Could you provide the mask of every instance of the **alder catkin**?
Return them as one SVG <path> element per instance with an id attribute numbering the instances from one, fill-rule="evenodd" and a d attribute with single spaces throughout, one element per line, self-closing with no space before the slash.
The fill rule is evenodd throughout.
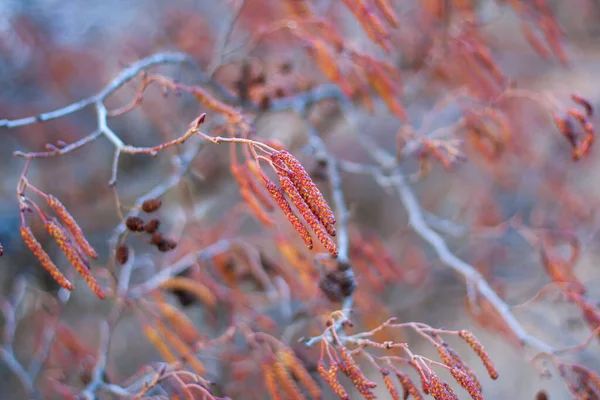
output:
<path id="1" fill-rule="evenodd" d="M 458 396 L 457 396 L 449 385 L 438 377 L 435 373 L 432 373 L 429 380 L 430 388 L 430 393 L 432 397 L 437 400 L 459 400 Z"/>
<path id="2" fill-rule="evenodd" d="M 370 389 L 376 387 L 375 383 L 368 380 L 356 362 L 355 362 L 346 348 L 342 347 L 340 350 L 340 355 L 341 359 L 340 366 L 341 371 L 350 379 L 358 391 L 362 394 L 365 399 L 376 399 Z"/>
<path id="3" fill-rule="evenodd" d="M 271 365 L 263 361 L 260 366 L 264 377 L 264 382 L 265 388 L 271 399 L 272 400 L 283 400 L 277 382 L 276 378 L 275 373 L 271 367 Z"/>
<path id="4" fill-rule="evenodd" d="M 383 377 L 384 383 L 392 399 L 393 400 L 400 400 L 400 395 L 395 386 L 391 378 L 390 372 L 386 369 L 382 369 L 381 372 Z"/>
<path id="5" fill-rule="evenodd" d="M 74 288 L 73 284 L 69 281 L 67 279 L 52 261 L 49 256 L 44 250 L 41 245 L 36 239 L 31 230 L 28 226 L 21 226 L 20 231 L 22 238 L 29 249 L 36 257 L 56 282 L 62 287 L 68 290 L 73 290 Z"/>
<path id="6" fill-rule="evenodd" d="M 423 397 L 417 388 L 408 375 L 395 370 L 397 377 L 401 383 L 404 391 L 403 398 L 406 400 L 410 394 L 414 400 L 423 400 Z"/>
<path id="7" fill-rule="evenodd" d="M 327 233 L 315 215 L 304 200 L 290 178 L 285 173 L 281 172 L 279 176 L 282 188 L 303 217 L 315 233 L 318 239 L 329 252 L 333 258 L 337 258 L 338 252 L 335 243 L 327 234 Z"/>
<path id="8" fill-rule="evenodd" d="M 308 230 L 293 211 L 280 188 L 276 184 L 271 181 L 266 181 L 266 188 L 292 225 L 298 233 L 299 233 L 308 249 L 312 249 L 313 247 L 312 239 Z"/>
<path id="9" fill-rule="evenodd" d="M 460 366 L 460 369 L 467 374 L 474 383 L 479 391 L 482 391 L 482 387 L 476 374 L 464 361 L 456 352 L 455 350 L 451 348 L 448 344 L 444 342 L 443 345 L 446 351 L 450 356 L 454 362 L 454 365 Z"/>
<path id="10" fill-rule="evenodd" d="M 495 380 L 498 379 L 499 375 L 497 370 L 483 346 L 474 335 L 470 332 L 466 330 L 460 330 L 458 335 L 472 348 L 482 361 L 490 377 Z"/>
<path id="11" fill-rule="evenodd" d="M 93 259 L 97 259 L 98 255 L 94 248 L 89 243 L 84 236 L 83 232 L 75 220 L 65 207 L 58 199 L 51 195 L 47 195 L 46 199 L 47 203 L 53 210 L 62 222 L 70 232 L 81 249 L 86 255 Z"/>
<path id="12" fill-rule="evenodd" d="M 286 394 L 286 399 L 293 400 L 303 400 L 305 399 L 300 390 L 298 386 L 294 380 L 290 375 L 284 365 L 281 361 L 276 361 L 271 365 L 271 369 L 275 376 L 279 385 Z"/>
<path id="13" fill-rule="evenodd" d="M 200 282 L 192 280 L 192 279 L 179 276 L 175 276 L 160 284 L 160 289 L 175 291 L 180 291 L 192 294 L 205 305 L 210 308 L 214 308 L 217 304 L 217 299 L 211 290 Z"/>
<path id="14" fill-rule="evenodd" d="M 481 391 L 477 386 L 477 385 L 466 372 L 459 367 L 455 366 L 450 369 L 450 371 L 453 377 L 469 394 L 473 400 L 484 400 Z"/>
<path id="15" fill-rule="evenodd" d="M 69 261 L 83 278 L 98 298 L 103 299 L 105 298 L 105 293 L 97 282 L 80 256 L 77 250 L 61 225 L 54 219 L 48 219 L 45 223 L 45 227 L 47 231 L 55 240 Z"/>
<path id="16" fill-rule="evenodd" d="M 336 395 L 342 400 L 350 400 L 349 394 L 340 383 L 337 377 L 337 374 L 339 370 L 339 364 L 336 362 L 332 362 L 328 371 L 326 368 L 325 363 L 320 359 L 317 364 L 317 370 Z"/>
<path id="17" fill-rule="evenodd" d="M 290 172 L 289 177 L 310 209 L 327 230 L 331 236 L 335 236 L 335 229 L 336 219 L 334 214 L 319 189 L 301 164 L 294 156 L 285 150 L 281 150 L 271 154 L 272 161 L 277 165 L 287 167 Z"/>
<path id="18" fill-rule="evenodd" d="M 313 399 L 321 399 L 321 391 L 317 383 L 313 379 L 304 366 L 301 360 L 297 358 L 293 350 L 286 348 L 277 351 L 276 356 L 293 374 L 295 376 L 299 383 L 303 385 L 311 395 Z"/>

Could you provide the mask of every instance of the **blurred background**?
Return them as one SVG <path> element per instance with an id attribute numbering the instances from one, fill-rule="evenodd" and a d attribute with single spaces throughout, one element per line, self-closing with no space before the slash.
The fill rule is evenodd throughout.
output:
<path id="1" fill-rule="evenodd" d="M 511 306 L 527 301 L 549 282 L 537 251 L 513 229 L 492 236 L 480 233 L 518 214 L 530 226 L 570 230 L 582 244 L 582 253 L 574 268 L 593 302 L 600 301 L 597 223 L 599 165 L 596 147 L 583 159 L 574 163 L 567 141 L 557 132 L 549 112 L 528 99 L 514 99 L 503 106 L 514 145 L 491 160 L 481 155 L 465 135 L 462 150 L 468 159 L 448 171 L 436 164 L 430 173 L 413 184 L 424 210 L 457 224 L 458 235 L 446 235 L 451 250 L 483 272 Z M 213 69 L 225 21 L 230 21 L 235 2 L 200 0 L 150 1 L 0 0 L 0 119 L 15 119 L 59 108 L 96 93 L 129 64 L 159 51 L 187 52 L 205 72 Z M 359 283 L 357 297 L 373 297 L 384 310 L 371 315 L 381 323 L 389 316 L 445 328 L 472 330 L 487 347 L 501 374 L 501 380 L 482 379 L 486 399 L 531 399 L 543 388 L 552 400 L 571 398 L 561 379 L 544 379 L 511 342 L 493 327 L 483 328 L 465 309 L 465 281 L 442 264 L 428 246 L 409 227 L 406 213 L 396 196 L 381 188 L 370 176 L 342 174 L 343 188 L 350 211 L 352 228 L 382 241 L 399 264 L 415 275 L 412 280 L 387 284 L 383 292 L 369 292 Z M 566 65 L 551 57 L 544 59 L 529 46 L 519 28 L 522 19 L 504 1 L 455 2 L 473 5 L 482 24 L 479 28 L 496 61 L 513 87 L 552 96 L 570 108 L 570 93 L 580 93 L 597 108 L 600 103 L 600 3 L 592 0 L 548 1 L 549 7 L 564 31 L 563 44 L 568 61 Z M 20 218 L 15 189 L 25 160 L 11 156 L 14 151 L 42 151 L 46 143 L 73 142 L 95 130 L 96 118 L 92 107 L 60 119 L 13 129 L 0 128 L 0 241 L 5 249 L 0 261 L 0 295 L 10 297 L 17 282 L 24 278 L 31 289 L 20 309 L 15 347 L 18 358 L 29 360 L 39 324 L 35 311 L 45 307 L 46 291 L 55 294 L 58 288 L 25 247 L 18 233 Z M 372 45 L 352 15 L 335 0 L 313 2 L 318 12 L 331 17 L 349 45 L 390 61 L 402 73 L 405 91 L 401 99 L 414 129 L 429 132 L 455 123 L 461 112 L 454 101 L 438 106 L 445 96 L 460 87 L 460 82 L 447 77 L 439 67 L 424 67 L 418 56 L 426 47 L 428 32 L 419 25 L 419 18 L 409 18 L 432 2 L 411 0 L 394 2 L 402 23 L 392 34 L 401 50 L 388 57 Z M 120 221 L 109 185 L 113 147 L 102 138 L 66 156 L 34 160 L 27 175 L 31 183 L 62 200 L 101 255 L 97 265 L 109 264 L 107 239 Z M 278 0 L 248 0 L 238 18 L 215 78 L 232 91 L 243 64 L 250 64 L 268 78 L 261 95 L 284 97 L 326 81 L 302 47 L 283 34 L 269 35 L 253 49 L 246 45 L 250 34 L 284 15 Z M 239 201 L 239 188 L 231 179 L 228 147 L 204 146 L 193 160 L 184 187 L 173 189 L 164 197 L 161 217 L 166 231 L 178 233 L 183 214 L 208 227 L 223 221 Z M 128 144 L 150 146 L 183 135 L 191 121 L 206 110 L 189 95 L 163 97 L 158 87 L 148 89 L 141 105 L 123 117 L 110 119 L 111 128 Z M 400 123 L 377 97 L 373 113 L 357 105 L 352 126 L 331 103 L 317 109 L 316 124 L 332 154 L 351 161 L 373 163 L 353 135 L 365 135 L 386 148 L 393 149 Z M 551 293 L 529 307 L 514 312 L 530 332 L 559 347 L 577 344 L 590 335 L 578 308 Z M 152 157 L 124 155 L 120 160 L 118 191 L 123 204 L 129 204 L 173 173 L 172 156 L 185 151 L 187 144 Z M 119 322 L 111 347 L 111 372 L 122 380 L 160 357 L 141 336 L 133 314 Z M 303 122 L 291 112 L 265 113 L 256 118 L 257 137 L 281 140 L 313 172 L 317 163 L 306 150 L 307 134 Z M 81 282 L 69 301 L 61 317 L 88 346 L 97 346 L 98 321 L 105 317 L 111 304 L 97 300 Z M 0 399 L 25 398 L 11 371 L 0 364 Z M 197 84 L 197 77 L 188 66 L 172 65 L 153 69 L 187 84 Z M 126 105 L 136 94 L 135 80 L 106 101 L 109 109 Z M 600 369 L 599 346 L 594 342 L 575 358 L 596 371 Z M 67 263 L 54 244 L 40 234 L 40 240 L 60 266 Z M 243 234 L 259 238 L 264 228 L 246 220 Z M 433 356 L 435 350 L 409 340 L 413 352 Z M 407 174 L 417 173 L 418 162 L 410 159 L 402 160 Z M 198 324 L 203 325 L 204 312 L 200 309 L 191 312 Z M 476 357 L 463 349 L 466 358 L 483 371 Z M 281 72 L 282 64 L 291 66 L 293 78 Z M 32 218 L 31 225 L 37 233 L 41 225 Z M 568 258 L 568 247 L 555 249 Z M 366 311 L 357 309 L 357 318 L 364 318 Z M 269 242 L 260 244 L 268 252 Z M 133 278 L 143 282 L 144 274 Z"/>

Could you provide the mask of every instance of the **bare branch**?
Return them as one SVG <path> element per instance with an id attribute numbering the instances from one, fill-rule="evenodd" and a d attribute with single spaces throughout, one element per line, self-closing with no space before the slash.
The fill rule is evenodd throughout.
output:
<path id="1" fill-rule="evenodd" d="M 124 70 L 103 89 L 95 95 L 69 105 L 60 109 L 34 116 L 13 120 L 4 119 L 0 121 L 0 127 L 13 128 L 38 122 L 42 122 L 62 117 L 79 111 L 90 105 L 104 101 L 110 95 L 132 79 L 143 70 L 156 65 L 165 64 L 176 64 L 183 63 L 194 64 L 190 56 L 184 53 L 158 53 L 144 59 L 137 61 Z"/>

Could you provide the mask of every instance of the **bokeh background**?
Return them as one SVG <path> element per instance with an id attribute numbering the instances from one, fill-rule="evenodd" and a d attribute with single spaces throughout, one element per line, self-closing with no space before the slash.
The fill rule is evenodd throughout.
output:
<path id="1" fill-rule="evenodd" d="M 491 237 L 470 231 L 468 227 L 493 225 L 518 213 L 531 224 L 569 227 L 584 244 L 575 272 L 588 287 L 590 298 L 600 300 L 597 227 L 598 183 L 598 151 L 594 147 L 588 157 L 576 163 L 571 160 L 568 144 L 557 132 L 548 113 L 532 102 L 514 100 L 506 110 L 520 151 L 491 162 L 466 145 L 467 161 L 449 172 L 438 166 L 414 186 L 423 208 L 466 228 L 467 233 L 447 238 L 455 253 L 484 271 L 511 304 L 520 304 L 533 296 L 548 281 L 536 251 L 515 232 Z M 232 9 L 227 1 L 154 1 L 0 0 L 0 119 L 14 119 L 58 108 L 96 93 L 127 64 L 159 51 L 188 52 L 204 70 L 210 68 L 219 34 Z M 396 197 L 381 189 L 371 177 L 343 175 L 343 186 L 353 225 L 381 238 L 401 263 L 417 248 L 428 275 L 416 284 L 397 283 L 383 293 L 361 294 L 378 297 L 400 321 L 422 321 L 437 327 L 471 329 L 485 344 L 502 375 L 499 381 L 484 380 L 486 399 L 533 399 L 537 391 L 544 388 L 552 400 L 571 398 L 560 379 L 545 379 L 504 336 L 476 324 L 466 311 L 464 281 L 438 261 L 430 249 L 408 227 L 406 213 Z M 528 46 L 518 29 L 520 19 L 501 1 L 478 1 L 477 10 L 485 24 L 481 28 L 501 68 L 517 88 L 552 94 L 569 106 L 569 95 L 575 91 L 600 106 L 600 5 L 592 0 L 548 1 L 566 36 L 564 42 L 569 64 L 543 59 Z M 18 234 L 20 220 L 15 188 L 25 160 L 11 156 L 14 151 L 39 151 L 47 143 L 72 142 L 95 130 L 94 109 L 86 109 L 72 116 L 10 130 L 0 128 L 0 238 L 5 254 L 0 259 L 0 294 L 9 296 L 15 283 L 24 277 L 30 286 L 54 293 L 58 289 L 26 249 Z M 101 254 L 100 264 L 108 262 L 107 238 L 119 221 L 112 192 L 108 187 L 113 149 L 103 138 L 64 157 L 35 160 L 28 175 L 31 183 L 63 200 Z M 193 210 L 198 221 L 217 222 L 239 201 L 238 187 L 231 181 L 227 149 L 206 145 L 193 161 L 187 190 L 173 190 L 164 198 L 163 223 L 176 233 L 182 212 Z M 277 0 L 248 0 L 232 35 L 223 71 L 216 75 L 227 85 L 234 81 L 241 62 L 249 60 L 269 72 L 282 62 L 292 63 L 300 86 L 325 81 L 300 46 L 287 44 L 285 38 L 269 38 L 269 46 L 247 53 L 243 45 L 253 27 L 277 17 Z M 141 107 L 123 117 L 110 120 L 111 127 L 128 143 L 145 147 L 180 135 L 203 109 L 193 98 L 170 96 L 165 99 L 157 88 L 149 90 Z M 404 101 L 411 123 L 418 129 L 426 118 L 432 120 L 430 130 L 450 125 L 459 117 L 459 111 L 452 103 L 436 109 L 445 85 L 450 86 L 436 71 L 425 76 L 413 61 L 422 44 L 406 39 L 410 50 L 391 60 L 405 77 L 407 92 Z M 353 161 L 370 160 L 348 131 L 354 130 L 387 147 L 393 147 L 399 122 L 378 102 L 374 114 L 358 109 L 352 127 L 338 112 L 325 109 L 318 125 L 332 153 Z M 529 308 L 514 312 L 528 330 L 559 347 L 576 344 L 589 334 L 577 308 L 550 294 Z M 171 173 L 170 157 L 181 149 L 174 149 L 156 156 L 122 156 L 118 188 L 124 204 L 129 204 Z M 111 367 L 116 377 L 129 377 L 143 365 L 159 357 L 141 335 L 134 317 L 121 320 L 112 347 Z M 80 283 L 62 317 L 90 345 L 96 344 L 98 321 L 106 315 L 108 308 Z M 309 166 L 315 162 L 303 152 L 307 131 L 292 113 L 268 113 L 257 120 L 257 136 L 281 140 Z M 30 354 L 36 325 L 33 310 L 43 307 L 43 296 L 33 291 L 19 311 L 17 355 L 26 361 Z M 372 47 L 355 20 L 342 10 L 335 15 L 349 43 L 365 50 Z M 23 398 L 11 372 L 0 364 L 0 399 Z M 194 83 L 194 72 L 183 66 L 162 66 L 155 70 L 183 81 Z M 600 369 L 599 346 L 594 342 L 577 357 L 593 369 Z M 135 84 L 129 84 L 108 101 L 109 108 L 126 104 L 135 94 Z M 409 19 L 397 30 L 398 37 L 414 38 L 420 27 Z M 270 85 L 293 91 L 292 85 L 273 72 L 268 77 Z M 419 1 L 397 1 L 399 13 L 409 13 L 421 6 Z M 433 356 L 433 351 L 415 340 L 412 351 Z M 65 264 L 56 248 L 48 241 L 49 253 Z M 316 2 L 323 9 L 337 6 L 335 1 Z M 416 171 L 416 163 L 406 160 L 407 171 Z M 201 324 L 202 311 L 193 314 Z"/>

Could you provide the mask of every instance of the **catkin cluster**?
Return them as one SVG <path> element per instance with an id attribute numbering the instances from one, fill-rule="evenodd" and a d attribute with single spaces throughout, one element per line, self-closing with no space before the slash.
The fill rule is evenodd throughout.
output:
<path id="1" fill-rule="evenodd" d="M 45 229 L 55 240 L 69 261 L 83 278 L 95 294 L 102 300 L 105 296 L 104 292 L 90 271 L 89 258 L 98 259 L 98 254 L 85 237 L 82 230 L 74 218 L 60 201 L 52 195 L 46 195 L 45 199 L 48 205 L 54 212 L 58 218 L 48 217 L 42 214 Z M 26 245 L 58 284 L 68 290 L 73 290 L 74 286 L 61 272 L 41 246 L 28 226 L 24 225 L 20 227 L 20 233 Z"/>
<path id="2" fill-rule="evenodd" d="M 336 221 L 335 216 L 322 194 L 299 161 L 287 151 L 282 150 L 271 153 L 270 157 L 276 169 L 281 186 L 279 187 L 269 180 L 266 184 L 267 190 L 303 239 L 308 248 L 312 249 L 312 239 L 309 231 L 292 210 L 284 194 L 291 200 L 295 207 L 323 245 L 335 259 L 338 255 L 338 251 L 334 241 L 329 237 L 336 235 L 335 225 Z"/>

